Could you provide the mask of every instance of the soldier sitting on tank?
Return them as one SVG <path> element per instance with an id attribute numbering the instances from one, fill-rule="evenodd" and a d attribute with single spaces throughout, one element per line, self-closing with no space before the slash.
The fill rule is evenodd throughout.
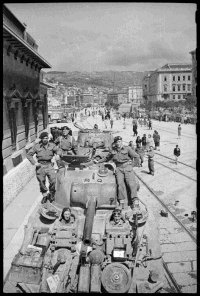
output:
<path id="1" fill-rule="evenodd" d="M 122 141 L 122 137 L 118 136 L 114 138 L 114 145 L 112 145 L 112 151 L 108 153 L 108 155 L 102 159 L 97 161 L 98 160 L 94 160 L 95 163 L 101 163 L 106 161 L 107 162 L 112 159 L 113 161 L 116 165 L 116 172 L 115 170 L 117 184 L 118 186 L 118 200 L 122 209 L 124 206 L 124 202 L 125 198 L 124 189 L 125 181 L 131 195 L 131 201 L 132 203 L 131 208 L 138 207 L 137 186 L 137 184 L 135 176 L 132 165 L 132 161 L 134 158 L 134 160 L 138 159 L 139 161 L 139 155 L 129 147 L 127 147 L 123 146 Z"/>

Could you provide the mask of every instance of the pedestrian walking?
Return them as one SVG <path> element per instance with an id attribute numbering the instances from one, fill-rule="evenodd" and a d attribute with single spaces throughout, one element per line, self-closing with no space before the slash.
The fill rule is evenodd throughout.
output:
<path id="1" fill-rule="evenodd" d="M 137 148 L 136 146 L 135 152 L 139 155 L 140 159 L 140 161 L 139 166 L 141 167 L 144 165 L 142 165 L 144 161 L 145 151 L 143 147 L 139 147 Z"/>
<path id="2" fill-rule="evenodd" d="M 146 143 L 147 137 L 146 139 L 146 134 L 143 134 L 142 141 L 142 146 L 144 149 L 145 151 L 146 149 Z"/>
<path id="3" fill-rule="evenodd" d="M 154 147 L 152 146 L 150 146 L 148 152 L 146 154 L 148 158 L 148 166 L 149 170 L 148 174 L 150 174 L 154 176 L 155 171 L 154 166 L 154 158 L 155 152 L 153 150 Z"/>
<path id="4" fill-rule="evenodd" d="M 142 139 L 140 139 L 140 136 L 137 136 L 136 141 L 136 148 L 140 148 L 142 145 Z"/>
<path id="5" fill-rule="evenodd" d="M 152 122 L 150 118 L 149 120 L 149 131 L 151 129 L 152 131 Z"/>
<path id="6" fill-rule="evenodd" d="M 150 150 L 149 149 L 150 146 L 154 146 L 153 140 L 151 134 L 148 134 L 148 136 L 146 140 L 146 150 Z"/>
<path id="7" fill-rule="evenodd" d="M 111 130 L 113 128 L 113 124 L 114 122 L 112 117 L 110 120 Z"/>
<path id="8" fill-rule="evenodd" d="M 137 195 L 137 190 L 138 186 L 132 166 L 132 160 L 136 158 L 139 158 L 138 154 L 133 151 L 130 147 L 125 147 L 122 143 L 122 137 L 118 136 L 114 138 L 114 144 L 112 147 L 112 151 L 108 153 L 108 155 L 99 161 L 95 160 L 96 163 L 99 163 L 106 162 L 112 159 L 113 161 L 116 165 L 116 172 L 115 170 L 117 184 L 118 188 L 118 200 L 122 209 L 124 206 L 125 195 L 124 193 L 125 181 L 130 191 L 131 197 L 132 206 L 131 204 L 131 208 L 138 207 L 138 203 L 139 201 Z"/>
<path id="9" fill-rule="evenodd" d="M 137 136 L 138 132 L 137 131 L 137 124 L 138 123 L 134 122 L 133 127 L 133 132 L 134 132 L 133 136 Z"/>
<path id="10" fill-rule="evenodd" d="M 102 115 L 102 120 L 103 122 L 105 118 L 103 112 Z"/>
<path id="11" fill-rule="evenodd" d="M 144 124 L 143 119 L 144 118 L 140 118 L 140 124 L 142 128 L 143 126 L 143 122 Z"/>
<path id="12" fill-rule="evenodd" d="M 106 130 L 108 126 L 108 119 L 109 118 L 105 117 L 105 121 L 104 122 Z"/>
<path id="13" fill-rule="evenodd" d="M 159 150 L 160 152 L 160 137 L 159 133 L 155 130 L 153 136 L 155 146 L 155 150 Z"/>
<path id="14" fill-rule="evenodd" d="M 178 126 L 178 139 L 182 138 L 181 137 L 181 132 L 182 128 L 180 123 Z"/>
<path id="15" fill-rule="evenodd" d="M 177 166 L 178 157 L 180 156 L 181 152 L 179 147 L 178 146 L 177 144 L 175 149 L 174 147 L 174 151 L 175 163 Z"/>
<path id="16" fill-rule="evenodd" d="M 48 133 L 43 131 L 40 135 L 40 142 L 33 145 L 33 146 L 29 151 L 27 154 L 27 158 L 31 163 L 31 164 L 36 166 L 36 176 L 39 183 L 40 189 L 41 194 L 42 192 L 43 198 L 41 202 L 42 203 L 46 203 L 48 199 L 49 199 L 51 203 L 54 199 L 55 192 L 56 176 L 52 160 L 53 156 L 58 153 L 58 147 L 53 143 L 49 143 L 48 137 Z M 46 186 L 46 177 L 48 177 L 49 183 L 49 195 L 48 193 L 48 189 Z M 32 156 L 36 155 L 37 160 L 36 162 Z"/>

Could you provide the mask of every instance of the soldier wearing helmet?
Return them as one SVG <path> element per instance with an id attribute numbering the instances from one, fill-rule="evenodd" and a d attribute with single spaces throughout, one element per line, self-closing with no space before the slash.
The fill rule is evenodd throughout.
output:
<path id="1" fill-rule="evenodd" d="M 113 161 L 116 165 L 116 179 L 118 187 L 118 198 L 120 205 L 123 209 L 124 205 L 124 203 L 125 197 L 124 190 L 125 182 L 127 183 L 126 184 L 129 188 L 131 195 L 131 200 L 132 204 L 131 206 L 133 209 L 137 203 L 138 205 L 137 190 L 137 183 L 135 177 L 135 175 L 133 171 L 132 162 L 133 159 L 138 162 L 139 160 L 139 155 L 129 147 L 125 147 L 122 143 L 122 137 L 118 136 L 114 138 L 114 142 L 112 146 L 112 150 L 110 151 L 106 157 L 98 161 L 95 160 L 96 163 L 101 163 L 106 161 L 106 162 L 112 159 Z"/>
<path id="2" fill-rule="evenodd" d="M 36 176 L 40 186 L 40 190 L 43 196 L 41 203 L 45 203 L 48 199 L 47 195 L 48 189 L 45 184 L 46 182 L 46 176 L 48 177 L 49 181 L 49 197 L 50 201 L 53 201 L 54 199 L 55 190 L 56 176 L 53 166 L 53 164 L 51 161 L 55 153 L 56 155 L 58 151 L 58 150 L 57 146 L 53 143 L 49 143 L 48 136 L 49 136 L 47 132 L 42 132 L 40 135 L 40 142 L 35 144 L 29 151 L 27 154 L 27 158 L 32 164 L 36 166 Z M 36 153 L 37 161 L 35 161 L 33 157 Z"/>

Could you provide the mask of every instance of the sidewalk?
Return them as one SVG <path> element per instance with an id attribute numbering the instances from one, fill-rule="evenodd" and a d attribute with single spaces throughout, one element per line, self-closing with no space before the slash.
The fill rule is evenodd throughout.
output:
<path id="1" fill-rule="evenodd" d="M 42 195 L 39 190 L 39 185 L 35 175 L 26 185 L 23 189 L 13 201 L 6 208 L 3 213 L 3 241 L 4 255 L 3 253 L 4 261 L 4 280 L 11 265 L 12 260 L 17 253 L 21 246 L 23 240 L 24 234 L 24 226 L 27 223 L 28 219 L 35 208 L 42 198 Z"/>

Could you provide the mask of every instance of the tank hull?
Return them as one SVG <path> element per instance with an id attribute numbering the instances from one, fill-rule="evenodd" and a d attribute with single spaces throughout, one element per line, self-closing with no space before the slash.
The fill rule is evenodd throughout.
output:
<path id="1" fill-rule="evenodd" d="M 14 258 L 7 278 L 4 285 L 4 292 L 25 293 L 92 293 L 133 293 L 139 290 L 143 292 L 147 286 L 146 293 L 156 287 L 148 281 L 152 269 L 159 288 L 164 284 L 164 277 L 158 239 L 157 225 L 152 214 L 148 210 L 143 203 L 139 209 L 132 210 L 126 202 L 124 209 L 120 210 L 120 221 L 115 221 L 112 211 L 118 207 L 117 196 L 117 189 L 114 168 L 111 164 L 105 165 L 106 169 L 102 172 L 98 166 L 88 163 L 88 167 L 81 164 L 77 166 L 71 165 L 58 169 L 55 202 L 37 206 L 27 223 L 24 234 L 24 240 L 18 254 Z M 69 222 L 63 221 L 62 209 L 70 206 L 71 211 Z M 142 261 L 149 256 L 147 248 L 149 248 L 154 257 L 151 263 L 145 261 L 146 267 Z"/>

